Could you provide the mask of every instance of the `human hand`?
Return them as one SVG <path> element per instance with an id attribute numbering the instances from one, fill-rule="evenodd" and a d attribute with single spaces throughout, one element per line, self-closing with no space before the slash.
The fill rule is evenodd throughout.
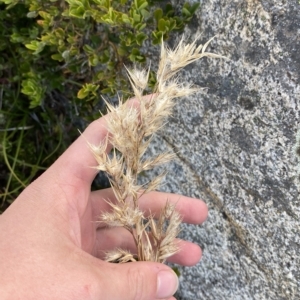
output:
<path id="1" fill-rule="evenodd" d="M 106 228 L 98 222 L 102 212 L 109 209 L 109 205 L 104 199 L 114 200 L 112 189 L 91 192 L 91 184 L 97 172 L 92 167 L 97 164 L 86 142 L 97 145 L 107 134 L 105 123 L 108 115 L 90 124 L 84 132 L 48 170 L 22 192 L 12 205 L 0 216 L 0 299 L 51 299 L 68 300 L 72 299 L 89 300 L 140 300 L 171 299 L 177 288 L 178 282 L 176 275 L 170 268 L 163 264 L 148 262 L 138 262 L 122 264 L 113 264 L 102 261 L 105 251 L 118 247 L 134 251 L 134 243 L 129 233 L 121 228 Z M 152 192 L 142 196 L 139 202 L 143 211 L 157 215 L 167 201 L 176 203 L 176 208 L 182 216 L 184 222 L 195 224 L 203 223 L 207 216 L 207 207 L 203 201 L 181 196 L 156 192 Z M 178 240 L 181 250 L 168 261 L 188 266 L 196 264 L 201 257 L 201 249 L 193 243 Z"/>

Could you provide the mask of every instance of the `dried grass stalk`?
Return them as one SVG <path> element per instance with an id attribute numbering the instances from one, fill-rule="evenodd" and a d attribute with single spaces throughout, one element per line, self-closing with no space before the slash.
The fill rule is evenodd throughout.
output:
<path id="1" fill-rule="evenodd" d="M 132 70 L 127 69 L 129 79 L 133 89 L 135 96 L 139 103 L 138 107 L 123 105 L 121 99 L 119 105 L 115 107 L 107 103 L 110 114 L 107 125 L 108 133 L 107 138 L 101 146 L 89 145 L 98 163 L 97 169 L 106 172 L 111 184 L 116 199 L 115 203 L 109 202 L 112 210 L 101 215 L 101 221 L 110 226 L 123 226 L 132 234 L 137 248 L 137 253 L 133 254 L 121 249 L 117 249 L 107 254 L 107 261 L 122 263 L 132 261 L 148 261 L 163 262 L 178 251 L 175 239 L 179 232 L 181 218 L 174 206 L 167 202 L 158 219 L 153 217 L 145 218 L 143 212 L 139 209 L 138 202 L 141 195 L 157 189 L 165 173 L 152 180 L 146 187 L 138 185 L 138 177 L 140 173 L 167 162 L 173 158 L 173 153 L 164 153 L 152 158 L 145 159 L 144 155 L 154 135 L 164 124 L 172 112 L 175 98 L 189 95 L 198 91 L 199 89 L 188 84 L 181 83 L 177 75 L 178 71 L 187 65 L 203 57 L 222 57 L 205 51 L 211 40 L 205 44 L 197 46 L 196 41 L 190 44 L 185 44 L 183 38 L 173 51 L 163 44 L 161 48 L 161 55 L 157 73 L 157 84 L 150 99 L 143 96 L 147 87 L 150 69 L 139 70 L 136 66 Z M 110 155 L 106 154 L 105 150 L 107 143 L 111 143 L 114 149 Z"/>

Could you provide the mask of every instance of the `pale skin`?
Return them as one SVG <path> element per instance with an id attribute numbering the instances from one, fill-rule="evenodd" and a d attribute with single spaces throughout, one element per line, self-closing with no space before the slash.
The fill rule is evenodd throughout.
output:
<path id="1" fill-rule="evenodd" d="M 125 229 L 108 228 L 98 223 L 101 212 L 108 210 L 109 206 L 103 199 L 115 200 L 111 189 L 91 192 L 91 184 L 97 173 L 94 168 L 97 164 L 86 142 L 97 144 L 104 139 L 107 133 L 105 123 L 106 116 L 91 123 L 85 131 L 48 170 L 24 190 L 11 206 L 0 217 L 0 299 L 54 300 L 149 300 L 162 299 L 175 300 L 173 296 L 178 286 L 178 280 L 174 272 L 164 264 L 149 262 L 137 262 L 122 264 L 107 263 L 103 260 L 105 251 L 118 247 L 135 251 L 134 243 L 129 233 Z M 179 195 L 156 192 L 152 192 L 140 198 L 140 207 L 146 213 L 158 214 L 167 200 L 176 204 L 176 208 L 182 216 L 184 223 L 201 224 L 207 217 L 207 206 L 203 201 Z M 190 242 L 178 240 L 180 251 L 168 260 L 185 266 L 192 266 L 199 262 L 202 254 L 200 247 Z"/>

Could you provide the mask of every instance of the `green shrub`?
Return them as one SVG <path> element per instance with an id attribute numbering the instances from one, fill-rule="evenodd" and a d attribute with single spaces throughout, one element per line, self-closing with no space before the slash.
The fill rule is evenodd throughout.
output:
<path id="1" fill-rule="evenodd" d="M 155 45 L 167 38 L 173 31 L 180 30 L 190 21 L 199 5 L 185 3 L 180 11 L 176 11 L 172 5 L 164 1 L 138 0 L 131 1 L 125 0 L 68 0 L 64 1 L 50 0 L 0 0 L 0 80 L 1 84 L 0 97 L 0 180 L 2 203 L 5 207 L 18 195 L 23 188 L 46 169 L 78 135 L 77 129 L 82 129 L 90 121 L 98 117 L 98 110 L 105 110 L 101 96 L 121 94 L 125 97 L 130 96 L 128 82 L 124 74 L 124 64 L 144 63 L 147 59 L 144 49 L 145 42 Z M 151 82 L 155 85 L 155 79 L 152 75 Z"/>

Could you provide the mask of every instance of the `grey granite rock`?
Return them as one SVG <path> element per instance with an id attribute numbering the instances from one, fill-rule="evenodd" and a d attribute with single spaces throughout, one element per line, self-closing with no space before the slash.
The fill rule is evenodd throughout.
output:
<path id="1" fill-rule="evenodd" d="M 183 78 L 202 87 L 207 87 L 206 92 L 181 100 L 176 107 L 173 117 L 158 137 L 152 151 L 159 152 L 165 148 L 172 149 L 177 153 L 178 160 L 171 164 L 163 190 L 202 198 L 209 206 L 209 217 L 205 224 L 198 226 L 183 225 L 182 237 L 197 243 L 203 248 L 203 258 L 199 264 L 190 268 L 180 268 L 180 288 L 176 298 L 182 300 L 213 299 L 300 299 L 300 205 L 299 188 L 295 183 L 297 160 L 293 153 L 296 132 L 300 121 L 300 8 L 297 0 L 203 0 L 195 18 L 185 31 L 190 40 L 201 34 L 200 42 L 217 35 L 208 50 L 230 57 L 229 61 L 205 59 L 192 65 L 184 70 Z M 177 5 L 182 5 L 183 1 L 176 1 Z"/>

